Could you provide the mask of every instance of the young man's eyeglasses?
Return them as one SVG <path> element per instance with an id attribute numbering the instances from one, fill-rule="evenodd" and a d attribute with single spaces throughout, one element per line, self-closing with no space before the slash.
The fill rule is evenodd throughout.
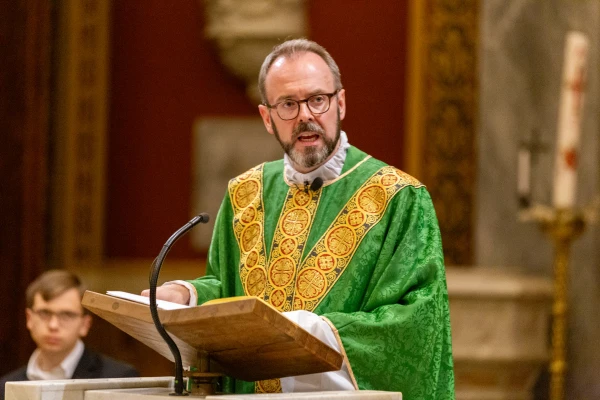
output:
<path id="1" fill-rule="evenodd" d="M 77 313 L 70 311 L 63 311 L 55 312 L 47 309 L 43 309 L 35 310 L 30 310 L 41 319 L 45 322 L 49 322 L 53 316 L 56 316 L 59 323 L 63 324 L 63 325 L 71 323 L 78 318 L 82 317 L 83 314 Z"/>
<path id="2" fill-rule="evenodd" d="M 299 113 L 301 103 L 306 103 L 311 113 L 316 114 L 322 114 L 328 111 L 330 107 L 332 97 L 336 95 L 340 89 L 339 89 L 332 93 L 317 94 L 301 100 L 286 99 L 272 105 L 268 104 L 264 105 L 271 109 L 275 108 L 279 117 L 283 120 L 291 120 L 296 118 Z"/>

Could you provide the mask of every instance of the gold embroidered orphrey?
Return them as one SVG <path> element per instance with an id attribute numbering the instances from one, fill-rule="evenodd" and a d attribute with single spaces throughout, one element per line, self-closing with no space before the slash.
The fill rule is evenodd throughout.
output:
<path id="1" fill-rule="evenodd" d="M 262 201 L 262 170 L 264 163 L 233 179 L 228 188 L 234 212 L 233 227 L 235 236 L 240 249 L 240 277 L 243 284 L 245 293 L 252 296 L 263 297 L 266 285 L 266 257 L 263 231 L 264 223 L 264 209 Z"/>
<path id="2" fill-rule="evenodd" d="M 382 167 L 368 179 L 350 199 L 328 229 L 302 261 L 302 256 L 320 199 L 321 191 L 305 191 L 296 187 L 290 187 L 274 234 L 271 254 L 267 260 L 264 233 L 264 209 L 262 189 L 262 172 L 264 163 L 229 182 L 229 192 L 234 213 L 233 228 L 240 250 L 240 276 L 246 295 L 261 297 L 280 311 L 304 310 L 313 311 L 337 281 L 349 263 L 362 240 L 373 226 L 380 221 L 392 198 L 405 186 L 424 186 L 413 177 L 391 166 Z M 257 381 L 255 388 L 257 393 L 281 392 L 280 379 Z"/>
<path id="3" fill-rule="evenodd" d="M 399 190 L 407 186 L 420 187 L 421 183 L 409 175 L 391 166 L 382 167 L 368 179 L 350 199 L 331 225 L 302 261 L 302 256 L 319 202 L 321 191 L 305 191 L 294 186 L 289 188 L 275 231 L 270 255 L 267 259 L 264 235 L 264 208 L 262 188 L 263 163 L 229 182 L 229 192 L 234 213 L 233 228 L 240 250 L 240 276 L 246 294 L 262 298 L 281 311 L 288 311 L 300 309 L 313 311 L 342 274 L 362 240 L 371 228 L 380 221 L 390 201 Z"/>

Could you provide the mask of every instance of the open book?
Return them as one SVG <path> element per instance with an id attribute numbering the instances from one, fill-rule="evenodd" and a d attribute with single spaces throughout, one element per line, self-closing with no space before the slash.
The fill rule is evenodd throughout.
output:
<path id="1" fill-rule="evenodd" d="M 257 297 L 234 297 L 211 301 L 200 306 L 190 307 L 178 305 L 175 309 L 159 309 L 158 313 L 162 324 L 178 346 L 184 366 L 197 366 L 201 357 L 209 357 L 211 369 L 239 379 L 251 381 L 339 370 L 342 366 L 343 356 L 289 319 L 273 307 Z M 173 362 L 173 355 L 154 325 L 146 297 L 130 294 L 115 296 L 86 291 L 82 300 L 84 307 L 150 347 Z"/>

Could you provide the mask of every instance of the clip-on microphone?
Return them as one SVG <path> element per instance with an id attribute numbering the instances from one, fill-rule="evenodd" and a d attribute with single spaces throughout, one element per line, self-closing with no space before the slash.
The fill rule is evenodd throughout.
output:
<path id="1" fill-rule="evenodd" d="M 305 193 L 309 194 L 308 193 L 309 189 L 312 191 L 315 191 L 319 189 L 323 186 L 323 179 L 319 177 L 316 177 L 309 186 L 308 181 L 307 179 L 304 183 L 304 187 Z"/>
<path id="2" fill-rule="evenodd" d="M 175 393 L 170 393 L 173 395 L 188 395 L 183 390 L 183 366 L 180 352 L 176 344 L 166 331 L 159 319 L 156 300 L 156 289 L 158 278 L 162 264 L 173 243 L 199 223 L 207 223 L 209 220 L 209 215 L 205 213 L 201 213 L 175 232 L 166 242 L 157 257 L 152 264 L 150 279 L 150 309 L 155 327 L 168 346 L 174 358 L 176 370 L 175 371 Z"/>
<path id="3" fill-rule="evenodd" d="M 320 177 L 316 177 L 313 181 L 310 186 L 310 190 L 315 191 L 321 188 L 322 187 L 324 182 L 322 178 Z"/>

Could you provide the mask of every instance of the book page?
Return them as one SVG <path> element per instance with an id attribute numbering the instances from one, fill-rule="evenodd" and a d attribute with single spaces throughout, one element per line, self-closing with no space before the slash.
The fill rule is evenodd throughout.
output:
<path id="1" fill-rule="evenodd" d="M 147 297 L 130 293 L 121 291 L 107 291 L 106 293 L 111 296 L 125 299 L 139 303 L 150 305 L 150 301 L 149 297 Z M 179 309 L 184 308 L 188 308 L 189 306 L 162 300 L 157 299 L 157 308 L 168 310 Z"/>

